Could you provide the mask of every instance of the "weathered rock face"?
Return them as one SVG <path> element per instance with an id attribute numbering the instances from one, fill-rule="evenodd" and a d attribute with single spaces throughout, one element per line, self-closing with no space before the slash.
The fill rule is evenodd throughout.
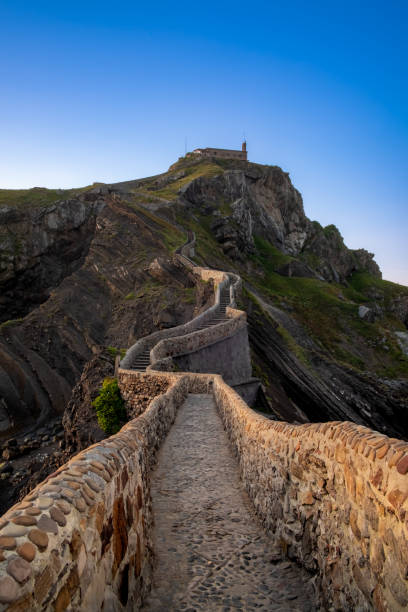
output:
<path id="1" fill-rule="evenodd" d="M 37 208 L 0 206 L 0 322 L 26 315 L 34 307 L 47 299 L 51 290 L 80 266 L 88 251 L 95 228 L 96 217 L 105 205 L 105 201 L 95 193 L 88 193 L 80 197 Z"/>
<path id="2" fill-rule="evenodd" d="M 80 379 L 73 389 L 71 397 L 66 407 L 63 417 L 63 423 L 65 434 L 65 445 L 74 453 L 88 446 L 105 438 L 105 434 L 100 428 L 97 421 L 95 409 L 92 405 L 93 400 L 97 397 L 101 386 L 101 382 L 107 377 L 114 375 L 114 358 L 109 352 L 105 350 L 94 356 L 85 366 Z"/>
<path id="3" fill-rule="evenodd" d="M 51 415 L 62 415 L 71 395 L 71 390 L 79 379 L 86 364 L 106 345 L 125 349 L 137 339 L 154 331 L 157 325 L 176 325 L 191 319 L 195 307 L 193 278 L 182 276 L 175 266 L 168 264 L 166 282 L 162 283 L 148 272 L 148 264 L 157 257 L 164 257 L 169 254 L 156 224 L 150 224 L 141 214 L 117 200 L 107 197 L 103 200 L 69 202 L 65 213 L 65 206 L 57 206 L 55 212 L 42 212 L 48 218 L 47 227 L 59 227 L 57 235 L 63 235 L 63 219 L 67 218 L 66 237 L 73 225 L 82 223 L 71 248 L 81 241 L 81 232 L 88 228 L 86 252 L 74 265 L 79 268 L 62 280 L 43 304 L 30 312 L 24 319 L 4 324 L 0 329 L 0 379 L 1 423 L 10 431 L 42 425 Z M 38 265 L 42 265 L 41 248 L 47 249 L 52 238 L 45 236 L 43 246 L 33 250 L 37 253 Z M 27 243 L 21 251 L 29 254 L 34 234 L 28 234 Z M 21 260 L 20 276 L 27 275 Z M 93 211 L 92 215 L 86 211 L 89 205 Z M 10 271 L 9 280 L 16 283 Z M 167 318 L 160 323 L 164 311 Z M 59 273 L 68 274 L 69 266 L 64 271 Z M 25 264 L 30 266 L 34 257 Z"/>
<path id="4" fill-rule="evenodd" d="M 256 308 L 249 299 L 245 304 L 248 317 L 248 330 L 252 353 L 254 372 L 261 376 L 265 392 L 275 417 L 279 420 L 297 423 L 349 420 L 362 425 L 368 426 L 392 436 L 407 439 L 408 431 L 405 415 L 408 407 L 408 380 L 395 381 L 382 379 L 368 373 L 361 373 L 337 363 L 314 342 L 301 326 L 286 313 L 269 306 L 258 297 L 264 309 Z M 279 324 L 289 330 L 291 335 L 309 358 L 311 363 L 306 364 L 290 351 L 283 337 L 277 330 Z M 273 314 L 274 320 L 268 315 L 268 310 Z"/>
<path id="5" fill-rule="evenodd" d="M 194 207 L 197 206 L 209 210 L 217 210 L 222 202 L 226 202 L 230 214 L 216 219 L 214 226 L 215 233 L 220 242 L 226 245 L 226 251 L 245 252 L 253 252 L 253 234 L 267 236 L 276 246 L 286 252 L 295 254 L 301 249 L 306 238 L 306 230 L 309 223 L 304 213 L 301 195 L 292 185 L 288 175 L 279 168 L 250 165 L 246 170 L 228 170 L 222 175 L 212 178 L 201 177 L 186 185 L 181 191 L 182 197 Z"/>
<path id="6" fill-rule="evenodd" d="M 333 225 L 323 229 L 318 223 L 309 221 L 304 212 L 302 196 L 293 186 L 288 175 L 277 167 L 248 164 L 239 169 L 227 170 L 218 176 L 212 177 L 199 177 L 183 187 L 180 192 L 181 200 L 191 207 L 193 214 L 196 209 L 215 216 L 211 229 L 228 256 L 243 261 L 246 255 L 254 252 L 254 235 L 259 236 L 269 241 L 284 253 L 304 259 L 317 275 L 329 281 L 344 282 L 353 271 L 365 270 L 381 278 L 381 273 L 371 254 L 362 249 L 352 251 L 346 247 L 338 230 Z"/>
<path id="7" fill-rule="evenodd" d="M 391 305 L 391 309 L 395 314 L 404 324 L 408 328 L 408 296 L 400 296 L 394 300 Z"/>
<path id="8" fill-rule="evenodd" d="M 366 271 L 373 275 L 381 278 L 381 273 L 379 267 L 373 259 L 374 255 L 369 253 L 365 249 L 351 250 L 344 245 L 343 239 L 337 228 L 333 225 L 323 228 L 317 223 L 311 223 L 309 226 L 307 239 L 300 254 L 307 258 L 311 255 L 313 257 L 314 266 L 318 274 L 328 281 L 343 282 L 355 271 Z"/>

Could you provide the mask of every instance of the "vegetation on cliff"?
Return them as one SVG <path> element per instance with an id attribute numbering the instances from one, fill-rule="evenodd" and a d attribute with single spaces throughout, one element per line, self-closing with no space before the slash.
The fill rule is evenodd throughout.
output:
<path id="1" fill-rule="evenodd" d="M 99 425 L 104 432 L 109 435 L 117 433 L 126 420 L 126 413 L 125 404 L 121 396 L 117 378 L 105 378 L 98 396 L 93 402 L 96 412 Z"/>

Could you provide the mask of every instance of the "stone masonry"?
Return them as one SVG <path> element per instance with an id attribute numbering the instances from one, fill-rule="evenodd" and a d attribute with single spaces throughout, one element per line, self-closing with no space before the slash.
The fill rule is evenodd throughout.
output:
<path id="1" fill-rule="evenodd" d="M 166 392 L 154 398 L 144 412 L 125 425 L 119 433 L 81 452 L 49 477 L 0 519 L 0 611 L 37 610 L 106 611 L 139 610 L 151 589 L 155 553 L 152 535 L 151 469 L 157 452 L 189 394 L 206 394 L 206 410 L 213 401 L 237 459 L 242 483 L 266 532 L 282 556 L 298 563 L 315 578 L 314 607 L 321 610 L 398 611 L 408 610 L 408 444 L 349 422 L 333 422 L 298 426 L 269 420 L 251 410 L 222 377 L 213 373 L 181 373 L 158 371 L 139 372 L 121 367 L 118 373 L 119 384 L 124 397 L 131 401 L 132 392 L 147 377 L 154 377 Z M 302 577 L 288 565 L 293 580 L 299 580 L 299 595 L 303 594 Z M 231 596 L 231 607 L 242 607 Z M 232 289 L 230 306 L 234 307 L 235 294 Z M 212 434 L 204 429 L 201 438 Z M 261 597 L 253 606 L 263 605 Z M 253 565 L 255 574 L 261 566 Z M 194 602 L 194 588 L 189 592 Z"/>

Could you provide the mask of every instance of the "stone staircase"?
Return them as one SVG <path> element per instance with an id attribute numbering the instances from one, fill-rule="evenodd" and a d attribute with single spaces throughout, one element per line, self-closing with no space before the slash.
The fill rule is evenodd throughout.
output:
<path id="1" fill-rule="evenodd" d="M 142 372 L 146 371 L 146 369 L 150 364 L 150 350 L 148 349 L 139 354 L 135 359 L 131 368 L 132 369 L 137 371 Z"/>
<path id="2" fill-rule="evenodd" d="M 226 309 L 230 304 L 230 283 L 220 291 L 220 298 L 219 307 L 217 313 L 209 320 L 196 328 L 196 331 L 201 331 L 227 321 Z M 151 363 L 150 356 L 150 349 L 146 349 L 135 356 L 129 369 L 141 372 L 145 372 L 148 367 Z"/>

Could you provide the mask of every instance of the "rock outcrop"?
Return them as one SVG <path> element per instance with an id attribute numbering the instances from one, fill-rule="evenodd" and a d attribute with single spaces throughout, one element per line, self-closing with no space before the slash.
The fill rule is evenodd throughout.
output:
<path id="1" fill-rule="evenodd" d="M 355 270 L 365 270 L 381 278 L 381 273 L 371 254 L 363 249 L 351 250 L 346 247 L 340 234 L 335 226 L 321 227 L 319 223 L 309 221 L 304 212 L 302 197 L 298 190 L 293 187 L 289 175 L 276 166 L 262 166 L 254 164 L 244 164 L 241 169 L 227 169 L 224 173 L 214 177 L 200 177 L 186 184 L 180 191 L 181 200 L 189 206 L 194 214 L 196 210 L 213 214 L 214 218 L 211 228 L 227 256 L 243 260 L 244 256 L 254 252 L 254 235 L 259 236 L 269 241 L 285 254 L 305 259 L 308 266 L 314 269 L 314 273 L 329 281 L 344 282 Z"/>
<path id="2" fill-rule="evenodd" d="M 4 205 L 0 205 L 0 322 L 24 316 L 34 307 L 43 302 L 48 298 L 52 289 L 59 285 L 61 281 L 80 267 L 88 251 L 95 229 L 96 217 L 105 205 L 105 201 L 96 193 L 90 192 L 74 199 L 64 200 L 51 204 L 37 207 Z"/>

